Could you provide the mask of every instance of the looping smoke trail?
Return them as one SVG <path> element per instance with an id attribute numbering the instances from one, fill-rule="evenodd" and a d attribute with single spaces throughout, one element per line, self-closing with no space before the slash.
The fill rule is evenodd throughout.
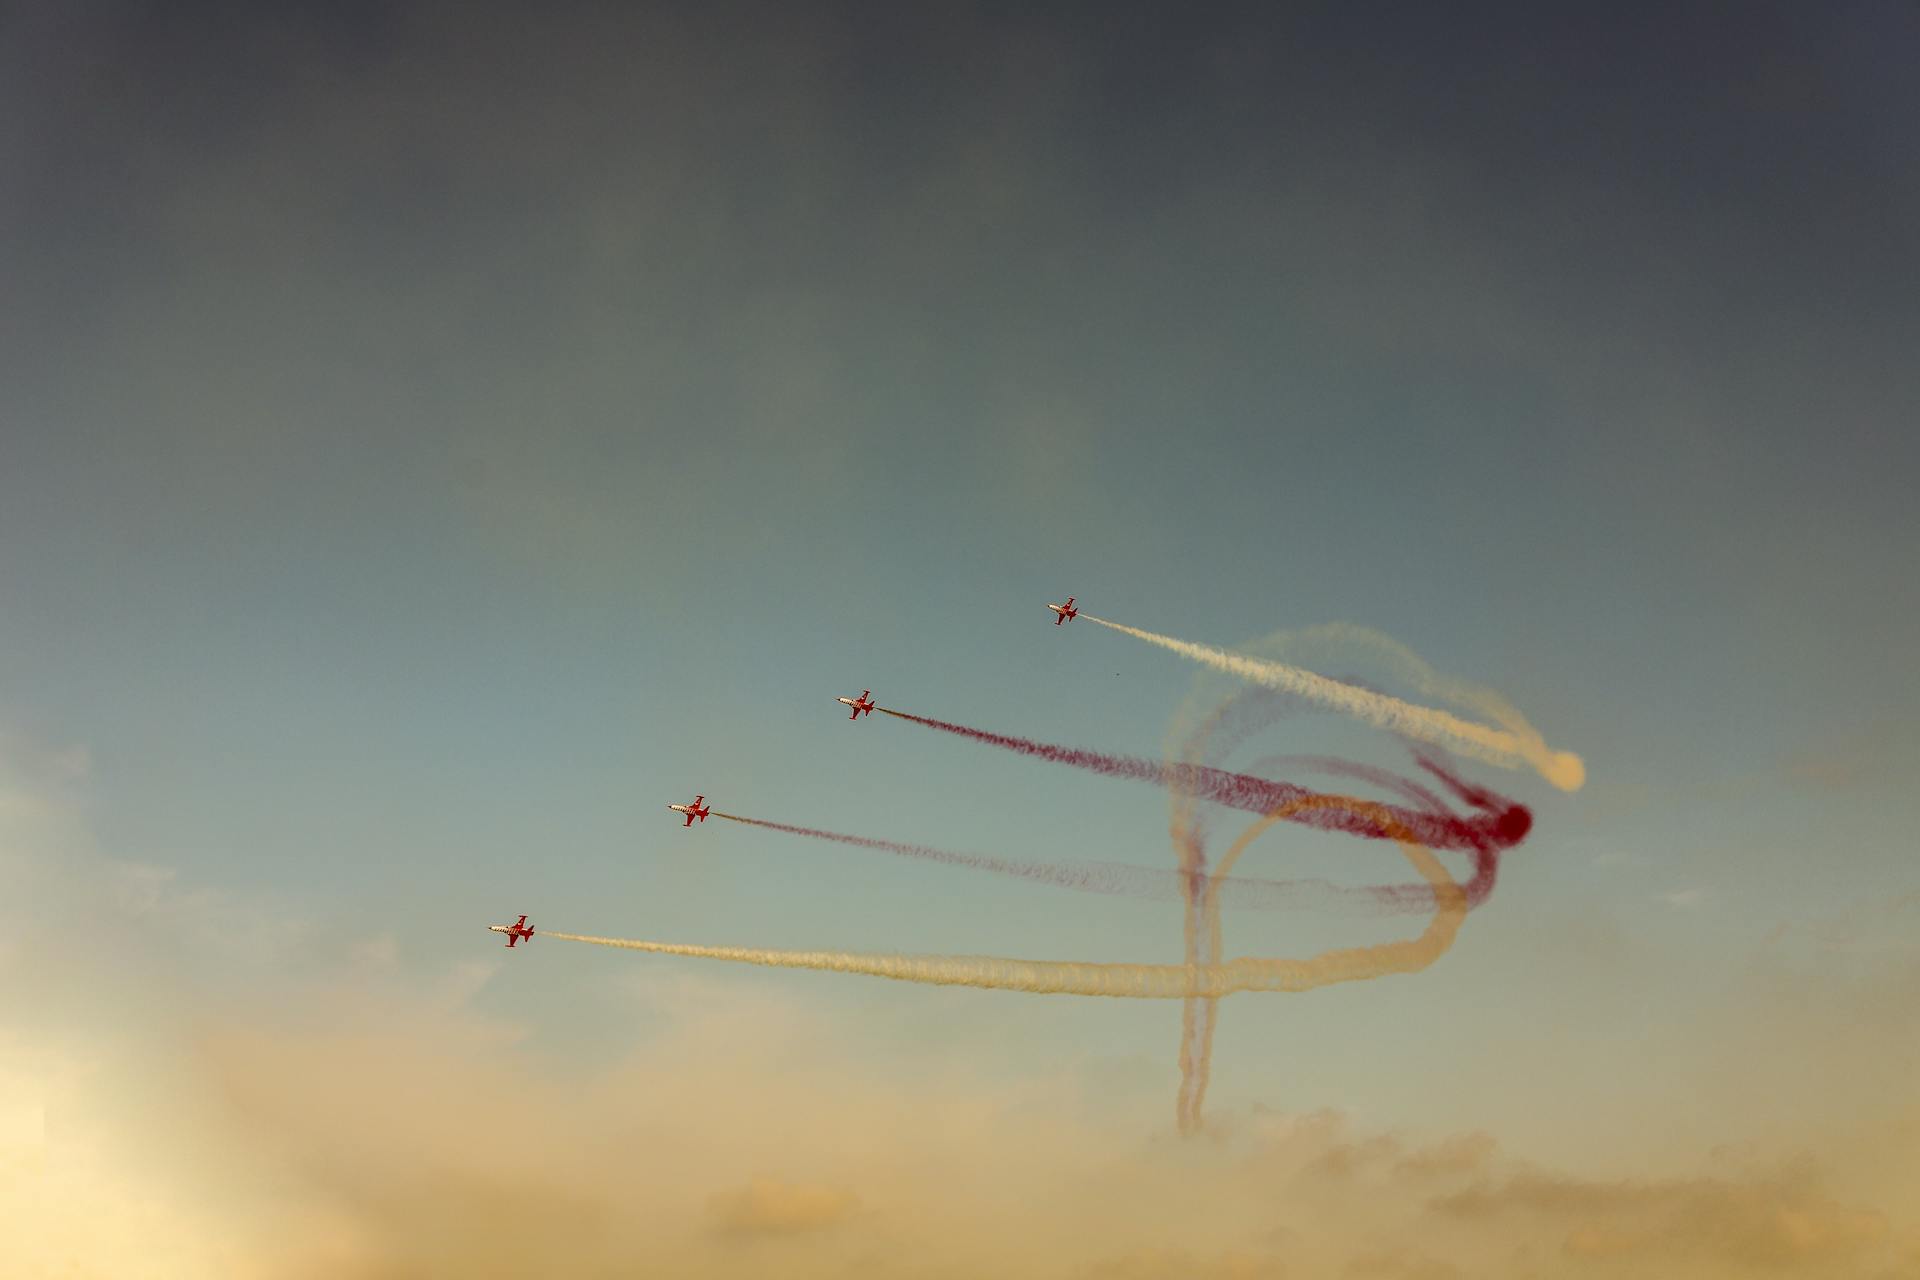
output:
<path id="1" fill-rule="evenodd" d="M 1191 965 L 1211 962 L 1222 952 L 1217 886 L 1233 882 L 1225 875 L 1247 845 L 1244 837 L 1213 876 L 1207 875 L 1205 808 L 1178 784 L 1170 786 L 1170 833 L 1189 892 L 1184 917 L 1185 958 Z M 1169 743 L 1169 763 L 1220 765 L 1259 732 L 1287 714 L 1300 700 L 1259 685 L 1246 685 L 1191 726 L 1190 733 Z M 1179 1064 L 1182 1079 L 1175 1109 L 1180 1133 L 1192 1134 L 1200 1130 L 1218 1015 L 1218 999 L 1194 996 L 1183 1003 Z M 1409 800 L 1417 809 L 1452 817 L 1444 802 L 1429 789 L 1387 770 L 1332 757 L 1276 754 L 1249 767 L 1252 773 L 1268 777 L 1280 769 L 1298 769 L 1358 779 Z M 1438 757 L 1436 748 L 1415 749 L 1415 760 L 1463 801 L 1488 813 L 1501 813 L 1512 803 L 1484 789 L 1467 790 Z M 1469 905 L 1476 905 L 1491 894 L 1499 854 L 1490 849 L 1476 853 L 1476 874 L 1464 888 Z M 1419 661 L 1408 653 L 1401 665 Z M 1417 886 L 1430 897 L 1430 888 Z"/>
<path id="2" fill-rule="evenodd" d="M 1205 1001 L 1205 1016 L 1198 1019 L 1198 1046 L 1190 1052 L 1185 1042 L 1182 1047 L 1183 1084 L 1179 1125 L 1184 1134 L 1198 1131 L 1205 1097 L 1209 1082 L 1212 1049 L 1217 1020 L 1214 996 L 1204 994 L 1198 998 Z M 1250 844 L 1276 820 L 1271 817 L 1254 824 L 1234 843 L 1205 884 L 1202 905 L 1207 931 L 1207 956 L 1218 956 L 1223 948 L 1219 899 L 1214 888 L 1225 881 Z M 1439 906 L 1436 922 L 1449 911 L 1457 913 L 1452 926 L 1456 929 L 1468 906 L 1465 895 L 1457 886 L 1433 886 Z"/>
<path id="3" fill-rule="evenodd" d="M 1286 691 L 1253 684 L 1209 714 L 1179 757 L 1164 763 L 1038 742 L 879 707 L 886 715 L 1030 757 L 1167 787 L 1173 803 L 1172 837 L 1179 857 L 1178 882 L 1184 904 L 1184 936 L 1188 967 L 1201 970 L 1218 960 L 1218 930 L 1210 921 L 1222 904 L 1240 905 L 1237 891 L 1222 889 L 1209 899 L 1202 801 L 1268 814 L 1315 793 L 1294 785 L 1215 767 L 1206 758 L 1219 759 L 1289 708 Z M 1472 876 L 1456 888 L 1468 908 L 1483 904 L 1495 889 L 1501 852 L 1521 842 L 1531 829 L 1531 812 L 1485 788 L 1467 788 L 1433 755 L 1416 752 L 1416 761 L 1479 813 L 1468 818 L 1455 815 L 1428 789 L 1384 770 L 1323 757 L 1306 757 L 1304 763 L 1321 771 L 1360 778 L 1412 800 L 1413 806 L 1385 810 L 1427 846 L 1467 851 L 1474 863 Z M 1207 1079 L 1218 997 L 1196 989 L 1184 1002 L 1180 1060 L 1182 1083 L 1177 1109 L 1183 1133 L 1197 1130 Z M 1328 889 L 1348 903 L 1364 900 L 1376 911 L 1438 910 L 1442 897 L 1429 882 L 1404 885 Z M 1289 819 L 1324 829 L 1377 837 L 1382 830 L 1345 809 L 1288 809 Z M 1393 652 L 1404 668 L 1418 659 Z"/>
<path id="4" fill-rule="evenodd" d="M 1244 991 L 1304 991 L 1327 985 L 1425 969 L 1450 947 L 1468 908 L 1463 893 L 1434 854 L 1414 839 L 1383 805 L 1345 797 L 1313 796 L 1282 805 L 1242 837 L 1243 845 L 1275 822 L 1288 820 L 1301 809 L 1341 807 L 1366 816 L 1397 842 L 1415 869 L 1433 888 L 1437 910 L 1418 938 L 1368 947 L 1332 950 L 1304 960 L 1247 957 L 1203 965 L 1163 965 L 1031 960 L 986 956 L 796 951 L 690 945 L 543 931 L 545 937 L 641 951 L 775 967 L 857 974 L 932 985 L 954 985 L 1035 993 L 1151 999 L 1217 998 Z"/>
<path id="5" fill-rule="evenodd" d="M 1453 747 L 1461 752 L 1504 767 L 1529 766 L 1555 787 L 1565 791 L 1577 791 L 1585 782 L 1585 765 L 1576 753 L 1550 750 L 1538 733 L 1514 712 L 1506 728 L 1498 729 L 1466 720 L 1442 710 L 1421 706 L 1279 662 L 1246 656 L 1109 621 L 1081 611 L 1079 617 L 1168 650 L 1238 678 L 1304 697 L 1381 728 L 1420 740 Z"/>
<path id="6" fill-rule="evenodd" d="M 741 824 L 945 865 L 1000 874 L 1070 890 L 1164 901 L 1187 901 L 1193 894 L 1186 872 L 1094 860 L 1053 863 L 1031 863 L 793 825 L 713 810 L 710 816 Z M 1222 906 L 1251 910 L 1342 909 L 1362 914 L 1413 913 L 1433 910 L 1433 891 L 1428 884 L 1373 886 L 1339 885 L 1325 878 L 1300 878 L 1281 880 L 1257 878 L 1213 879 L 1207 889 Z M 1492 884 L 1481 884 L 1489 873 L 1476 869 L 1476 875 L 1462 887 L 1470 906 L 1484 898 Z"/>
<path id="7" fill-rule="evenodd" d="M 1245 685 L 1233 696 L 1216 706 L 1194 730 L 1180 749 L 1169 752 L 1169 762 L 1178 765 L 1223 764 L 1236 749 L 1303 701 L 1260 685 Z M 1209 948 L 1205 928 L 1206 844 L 1209 814 L 1199 797 L 1179 784 L 1170 787 L 1170 834 L 1187 891 L 1183 914 L 1184 959 L 1191 965 L 1217 958 L 1218 948 Z M 1193 997 L 1183 1001 L 1178 1060 L 1181 1080 L 1176 1100 L 1176 1123 L 1183 1136 L 1199 1132 L 1219 1004 L 1217 999 Z M 1426 807 L 1439 813 L 1445 807 L 1437 802 Z"/>

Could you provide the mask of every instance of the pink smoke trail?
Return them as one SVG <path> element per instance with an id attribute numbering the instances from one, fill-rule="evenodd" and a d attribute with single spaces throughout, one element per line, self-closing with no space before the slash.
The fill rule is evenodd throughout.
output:
<path id="1" fill-rule="evenodd" d="M 886 715 L 1016 753 L 1101 774 L 1169 787 L 1184 795 L 1261 815 L 1318 795 L 1307 788 L 1195 763 L 1169 763 L 1038 742 L 880 707 Z M 1531 814 L 1524 806 L 1502 801 L 1491 792 L 1480 791 L 1482 812 L 1469 819 L 1448 813 L 1388 807 L 1392 819 L 1426 847 L 1495 856 L 1476 860 L 1475 879 L 1468 888 L 1470 905 L 1477 905 L 1491 889 L 1499 852 L 1520 842 L 1531 828 Z M 1350 809 L 1338 806 L 1294 805 L 1289 820 L 1319 829 L 1380 839 L 1380 828 Z M 1412 896 L 1404 909 L 1432 909 L 1432 889 L 1427 884 L 1391 887 L 1396 894 L 1403 888 Z"/>
<path id="2" fill-rule="evenodd" d="M 1110 895 L 1185 902 L 1191 895 L 1187 875 L 1179 871 L 1092 860 L 1055 863 L 1024 862 L 990 855 L 959 852 L 760 819 L 714 810 L 713 817 L 769 830 L 956 867 L 1005 875 L 1066 889 Z M 1211 889 L 1222 906 L 1251 910 L 1344 909 L 1366 914 L 1430 912 L 1435 904 L 1431 885 L 1349 886 L 1318 878 L 1269 879 L 1236 878 L 1212 881 Z M 1461 889 L 1468 893 L 1475 881 L 1469 880 Z"/>

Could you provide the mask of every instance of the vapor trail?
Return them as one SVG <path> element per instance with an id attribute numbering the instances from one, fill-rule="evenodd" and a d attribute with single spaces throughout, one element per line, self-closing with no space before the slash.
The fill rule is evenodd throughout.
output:
<path id="1" fill-rule="evenodd" d="M 1527 765 L 1560 790 L 1577 791 L 1585 782 L 1585 768 L 1580 756 L 1566 751 L 1552 752 L 1538 733 L 1515 713 L 1505 729 L 1465 720 L 1446 711 L 1422 706 L 1278 662 L 1250 657 L 1109 621 L 1081 611 L 1079 617 L 1155 645 L 1238 678 L 1306 698 L 1376 726 L 1420 740 L 1451 747 L 1485 761 L 1507 767 Z"/>
<path id="2" fill-rule="evenodd" d="M 1093 860 L 1048 863 L 1025 862 L 787 824 L 713 810 L 713 817 L 778 832 L 962 868 L 1010 876 L 1069 890 L 1165 901 L 1188 901 L 1196 892 L 1186 872 Z M 1284 879 L 1245 878 L 1212 881 L 1208 890 L 1221 905 L 1237 909 L 1267 910 L 1344 908 L 1368 914 L 1432 911 L 1435 897 L 1429 885 L 1348 886 L 1317 877 Z M 1462 888 L 1470 905 L 1486 894 L 1473 879 Z"/>
<path id="3" fill-rule="evenodd" d="M 1197 1133 L 1208 1086 L 1217 1017 L 1217 998 L 1205 993 L 1188 1001 L 1183 1026 L 1181 1061 L 1183 1080 L 1178 1107 L 1178 1124 L 1183 1133 Z M 1201 892 L 1200 907 L 1206 930 L 1205 956 L 1219 956 L 1223 947 L 1219 900 L 1214 887 L 1227 882 L 1233 867 L 1254 841 L 1280 817 L 1277 812 L 1252 825 L 1236 840 L 1211 876 L 1206 877 Z M 1463 915 L 1466 909 L 1465 895 L 1454 887 L 1455 898 L 1437 884 L 1433 889 L 1440 905 L 1435 922 L 1451 908 Z M 1448 782 L 1456 781 L 1436 768 L 1436 773 Z"/>
<path id="4" fill-rule="evenodd" d="M 1304 960 L 1247 957 L 1203 965 L 1161 965 L 1032 960 L 986 956 L 796 951 L 694 945 L 547 932 L 540 936 L 640 951 L 774 967 L 856 974 L 933 985 L 951 985 L 1034 993 L 1150 999 L 1216 998 L 1247 991 L 1297 991 L 1426 968 L 1449 948 L 1468 909 L 1464 895 L 1435 856 L 1398 824 L 1384 805 L 1327 795 L 1290 802 L 1251 828 L 1243 843 L 1268 825 L 1293 817 L 1293 810 L 1340 806 L 1367 816 L 1392 837 L 1432 889 L 1437 908 L 1426 929 L 1415 939 L 1367 947 L 1331 950 Z"/>
<path id="5" fill-rule="evenodd" d="M 886 715 L 1024 755 L 1091 771 L 1106 776 L 1127 778 L 1172 788 L 1177 794 L 1263 815 L 1285 807 L 1291 820 L 1324 830 L 1377 838 L 1384 834 L 1379 826 L 1348 810 L 1299 803 L 1325 797 L 1304 787 L 1195 763 L 1158 761 L 1043 743 L 879 707 Z M 1531 813 L 1524 807 L 1481 792 L 1490 801 L 1472 818 L 1400 807 L 1387 809 L 1394 821 L 1425 846 L 1470 852 L 1476 859 L 1476 873 L 1466 888 L 1470 905 L 1478 905 L 1493 890 L 1499 852 L 1520 842 L 1531 828 Z M 1428 909 L 1434 902 L 1429 886 L 1415 884 L 1364 889 L 1397 910 Z M 1202 869 L 1183 857 L 1182 871 L 1191 874 Z"/>
<path id="6" fill-rule="evenodd" d="M 1232 882 L 1222 878 L 1266 824 L 1238 839 L 1221 868 L 1208 875 L 1206 808 L 1178 784 L 1169 787 L 1171 836 L 1188 894 L 1184 916 L 1185 960 L 1191 964 L 1211 963 L 1223 953 L 1216 886 Z M 1303 700 L 1251 683 L 1196 722 L 1188 735 L 1169 748 L 1172 763 L 1223 765 L 1233 753 Z M 1217 998 L 1195 997 L 1184 1001 L 1179 1056 L 1181 1084 L 1176 1103 L 1178 1129 L 1188 1135 L 1200 1132 L 1219 1012 Z M 1246 768 L 1257 776 L 1272 776 L 1279 770 L 1302 770 L 1357 779 L 1403 798 L 1419 810 L 1451 818 L 1446 802 L 1428 788 L 1388 770 L 1333 757 L 1305 755 L 1271 755 Z M 1512 803 L 1486 790 L 1472 788 L 1456 777 L 1432 749 L 1416 750 L 1415 760 L 1460 799 L 1490 815 L 1505 812 Z M 1469 905 L 1476 905 L 1491 893 L 1499 852 L 1489 849 L 1477 852 L 1475 876 L 1463 888 Z M 1341 639 L 1387 647 L 1409 683 L 1425 688 L 1419 659 L 1371 632 Z M 1417 887 L 1431 900 L 1432 890 L 1423 884 Z"/>

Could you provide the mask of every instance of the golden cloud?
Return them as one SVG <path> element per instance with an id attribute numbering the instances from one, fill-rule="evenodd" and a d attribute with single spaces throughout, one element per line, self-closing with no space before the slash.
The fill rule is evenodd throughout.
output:
<path id="1" fill-rule="evenodd" d="M 487 1272 L 921 1278 L 1003 1275 L 1056 1280 L 1341 1276 L 1428 1280 L 1577 1273 L 1597 1277 L 1794 1277 L 1877 1280 L 1920 1274 L 1920 1179 L 1911 1096 L 1858 1108 L 1872 1141 L 1827 1143 L 1817 1158 L 1765 1143 L 1704 1177 L 1583 1175 L 1577 1159 L 1518 1158 L 1490 1132 L 1419 1132 L 1359 1123 L 1342 1113 L 1220 1108 L 1204 1141 L 1178 1141 L 1161 1118 L 1101 1104 L 1096 1075 L 1069 1065 L 1023 1078 L 993 1078 L 938 1054 L 862 1052 L 859 1006 L 776 996 L 754 979 L 666 968 L 617 986 L 641 1030 L 584 1054 L 542 1043 L 474 1007 L 493 968 L 465 961 L 414 973 L 392 948 L 341 948 L 326 968 L 286 965 L 282 946 L 257 947 L 247 983 L 220 995 L 191 980 L 193 963 L 226 963 L 196 932 L 298 937 L 261 902 L 209 893 L 159 869 L 126 871 L 73 843 L 35 864 L 18 852 L 72 829 L 56 804 L 14 806 L 5 892 L 36 905 L 10 937 L 42 981 L 0 986 L 0 1157 L 0 1221 L 7 1221 L 10 1276 L 406 1277 Z"/>
<path id="2" fill-rule="evenodd" d="M 846 1219 L 857 1207 L 859 1198 L 847 1190 L 823 1186 L 788 1183 L 769 1178 L 755 1178 L 747 1187 L 712 1194 L 708 1203 L 709 1212 L 720 1232 L 732 1234 L 792 1234 L 827 1227 Z"/>

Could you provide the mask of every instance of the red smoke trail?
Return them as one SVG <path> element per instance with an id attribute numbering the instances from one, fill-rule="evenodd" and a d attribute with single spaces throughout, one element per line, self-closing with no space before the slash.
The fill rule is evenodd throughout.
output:
<path id="1" fill-rule="evenodd" d="M 1448 805 L 1431 790 L 1414 781 L 1382 768 L 1345 760 L 1335 757 L 1289 754 L 1266 756 L 1247 770 L 1257 776 L 1288 770 L 1297 770 L 1358 779 L 1400 795 L 1413 805 L 1431 812 L 1447 813 Z"/>
<path id="2" fill-rule="evenodd" d="M 991 872 L 1076 891 L 1171 901 L 1187 901 L 1191 895 L 1186 874 L 1179 871 L 1096 861 L 1037 863 L 952 851 L 753 818 L 714 810 L 711 816 L 770 830 L 962 868 Z M 1320 878 L 1271 879 L 1230 878 L 1213 880 L 1206 889 L 1221 906 L 1258 910 L 1343 908 L 1369 914 L 1433 911 L 1435 903 L 1432 886 L 1345 886 Z M 1424 896 L 1411 890 L 1425 888 Z"/>
<path id="3" fill-rule="evenodd" d="M 1165 763 L 1062 746 L 982 730 L 881 707 L 885 714 L 1032 758 L 1166 787 L 1173 798 L 1172 838 L 1179 861 L 1188 966 L 1198 969 L 1218 963 L 1221 896 L 1214 887 L 1228 883 L 1207 873 L 1205 811 L 1193 803 L 1201 800 L 1259 815 L 1285 814 L 1285 821 L 1377 839 L 1381 828 L 1357 817 L 1356 802 L 1317 794 L 1302 787 L 1217 767 L 1222 760 L 1289 709 L 1291 699 L 1249 694 L 1229 699 L 1199 726 L 1177 758 Z M 1501 854 L 1525 838 L 1533 820 L 1528 808 L 1458 778 L 1436 747 L 1416 748 L 1415 761 L 1476 812 L 1466 817 L 1452 812 L 1435 792 L 1383 769 L 1324 757 L 1309 757 L 1300 762 L 1317 771 L 1365 780 L 1413 802 L 1411 808 L 1378 806 L 1426 847 L 1466 852 L 1474 862 L 1471 878 L 1458 885 L 1460 904 L 1468 910 L 1485 902 L 1495 889 Z M 1197 1132 L 1209 1076 L 1218 997 L 1198 992 L 1184 1001 L 1180 1061 L 1182 1080 L 1176 1111 L 1182 1133 Z M 1432 882 L 1336 890 L 1363 899 L 1376 911 L 1438 910 L 1443 900 Z"/>
<path id="4" fill-rule="evenodd" d="M 752 818 L 714 810 L 712 816 L 779 832 L 954 866 L 998 873 L 1077 890 L 1114 894 L 1130 893 L 1123 872 L 1132 871 L 1149 878 L 1155 874 L 1151 868 L 1129 868 L 1116 864 L 1054 864 L 1017 862 L 988 855 L 959 853 L 916 844 L 884 840 Z M 1177 890 L 1177 877 L 1165 872 L 1173 888 Z"/>
<path id="5" fill-rule="evenodd" d="M 880 707 L 890 716 L 1020 754 L 1112 777 L 1126 778 L 1171 788 L 1187 796 L 1262 815 L 1293 804 L 1290 820 L 1324 830 L 1380 839 L 1382 829 L 1343 806 L 1299 805 L 1317 795 L 1307 788 L 1195 763 L 1169 763 L 1055 745 L 991 732 Z M 1388 807 L 1387 813 L 1416 840 L 1430 848 L 1469 852 L 1475 858 L 1475 874 L 1464 887 L 1470 905 L 1478 905 L 1492 891 L 1500 852 L 1523 839 L 1531 827 L 1530 811 L 1482 789 L 1473 789 L 1474 797 L 1462 796 L 1482 811 L 1469 819 L 1441 811 Z M 1368 890 L 1391 910 L 1432 910 L 1432 888 L 1423 883 Z M 1192 873 L 1204 870 L 1203 865 L 1188 865 L 1183 855 L 1183 870 Z"/>

